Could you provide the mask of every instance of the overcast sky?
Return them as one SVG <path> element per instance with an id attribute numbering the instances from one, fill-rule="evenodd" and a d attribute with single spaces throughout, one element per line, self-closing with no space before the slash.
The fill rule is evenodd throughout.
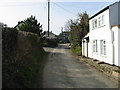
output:
<path id="1" fill-rule="evenodd" d="M 78 13 L 82 13 L 86 11 L 89 15 L 90 16 L 91 16 L 102 9 L 111 4 L 119 0 L 100 0 L 103 2 L 101 2 L 97 0 L 51 0 L 50 9 L 50 31 L 51 31 L 58 35 L 61 31 L 61 27 L 64 27 L 67 21 L 71 19 L 76 19 Z M 43 30 L 46 31 L 47 31 L 47 12 L 48 8 L 47 5 L 47 0 L 0 0 L 0 22 L 2 22 L 6 24 L 10 27 L 15 27 L 13 26 L 17 25 L 18 21 L 21 21 L 32 15 L 37 17 L 36 18 L 43 26 Z M 57 2 L 58 1 L 60 2 Z"/>

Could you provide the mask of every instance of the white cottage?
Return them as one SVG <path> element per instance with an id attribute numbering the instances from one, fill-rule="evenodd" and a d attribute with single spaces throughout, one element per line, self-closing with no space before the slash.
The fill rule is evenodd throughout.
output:
<path id="1" fill-rule="evenodd" d="M 82 55 L 87 57 L 99 60 L 110 64 L 120 66 L 120 46 L 119 48 L 120 44 L 120 1 L 119 1 L 115 3 L 106 7 L 100 11 L 96 13 L 96 14 L 89 18 L 89 27 L 90 29 L 88 34 L 83 38 L 82 43 Z"/>

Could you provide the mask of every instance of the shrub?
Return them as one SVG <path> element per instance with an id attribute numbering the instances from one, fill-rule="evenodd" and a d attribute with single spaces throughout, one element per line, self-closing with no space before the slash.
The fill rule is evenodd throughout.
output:
<path id="1" fill-rule="evenodd" d="M 56 40 L 47 40 L 48 46 L 52 47 L 56 47 L 58 45 L 58 41 Z"/>
<path id="2" fill-rule="evenodd" d="M 4 28 L 3 27 L 2 34 L 2 50 L 3 48 L 2 53 L 3 57 L 2 57 L 4 61 L 7 57 L 8 55 L 9 57 L 11 53 L 12 55 L 11 51 L 15 51 L 15 50 L 17 46 L 17 39 L 18 31 L 16 29 L 12 28 L 6 28 L 8 27 Z"/>
<path id="3" fill-rule="evenodd" d="M 38 73 L 39 67 L 40 64 L 44 55 L 44 51 L 42 47 L 41 46 L 39 38 L 37 35 L 30 33 L 23 32 L 19 32 L 12 28 L 13 29 L 9 28 L 3 30 L 3 51 L 2 74 L 3 84 L 2 82 L 3 88 L 28 88 L 33 87 L 34 81 Z"/>
<path id="4" fill-rule="evenodd" d="M 81 55 L 82 53 L 82 48 L 81 47 L 76 45 L 72 45 L 71 49 L 73 53 L 77 55 Z"/>
<path id="5" fill-rule="evenodd" d="M 44 39 L 44 40 L 41 45 L 44 47 L 56 47 L 58 45 L 58 41 L 55 39 Z"/>

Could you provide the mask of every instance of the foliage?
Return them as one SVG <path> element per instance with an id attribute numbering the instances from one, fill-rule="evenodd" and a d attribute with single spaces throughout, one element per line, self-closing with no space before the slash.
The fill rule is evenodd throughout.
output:
<path id="1" fill-rule="evenodd" d="M 73 53 L 77 55 L 81 55 L 82 51 L 82 48 L 79 46 L 75 46 L 73 44 L 71 49 Z"/>
<path id="2" fill-rule="evenodd" d="M 37 18 L 36 20 L 35 15 L 34 17 L 32 16 L 28 18 L 23 21 L 19 22 L 18 23 L 16 26 L 17 30 L 19 30 L 29 32 L 35 33 L 41 36 L 42 30 L 42 24 L 41 26 L 39 22 L 38 24 Z"/>
<path id="3" fill-rule="evenodd" d="M 2 76 L 3 80 L 2 82 L 3 88 L 29 88 L 33 87 L 33 85 L 35 81 L 35 79 L 38 73 L 39 67 L 40 64 L 44 55 L 44 51 L 40 44 L 41 43 L 40 40 L 37 35 L 30 33 L 26 32 L 22 32 L 15 30 L 17 29 L 9 28 L 5 28 L 2 33 L 3 37 L 3 50 L 2 71 Z"/>
<path id="4" fill-rule="evenodd" d="M 59 35 L 58 37 L 59 43 L 69 43 L 68 34 L 69 36 L 69 31 L 62 31 Z"/>
<path id="5" fill-rule="evenodd" d="M 46 47 L 56 47 L 58 45 L 58 41 L 53 39 L 54 40 L 50 39 L 44 39 L 44 42 L 43 40 L 41 46 Z"/>
<path id="6" fill-rule="evenodd" d="M 3 57 L 2 57 L 4 61 L 5 59 L 5 58 L 9 56 L 11 53 L 12 55 L 11 51 L 13 51 L 16 49 L 17 45 L 16 46 L 17 40 L 18 31 L 16 29 L 12 28 L 5 27 L 4 29 L 3 27 L 2 34 L 2 48 L 3 52 L 2 50 Z M 14 53 L 15 52 L 13 52 L 13 53 Z"/>
<path id="7" fill-rule="evenodd" d="M 56 47 L 58 45 L 58 41 L 56 40 L 47 40 L 49 48 L 50 47 Z"/>
<path id="8" fill-rule="evenodd" d="M 66 30 L 70 32 L 68 37 L 71 43 L 75 44 L 76 45 L 80 45 L 81 47 L 82 43 L 82 38 L 88 33 L 89 29 L 89 24 L 88 19 L 89 17 L 87 13 L 86 12 L 82 14 L 78 14 L 78 18 L 77 19 L 68 21 L 67 25 L 66 26 Z"/>

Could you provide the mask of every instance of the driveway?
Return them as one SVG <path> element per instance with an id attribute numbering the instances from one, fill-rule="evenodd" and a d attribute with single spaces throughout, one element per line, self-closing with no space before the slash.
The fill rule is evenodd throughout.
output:
<path id="1" fill-rule="evenodd" d="M 44 68 L 43 73 L 43 77 L 42 75 L 43 80 L 42 85 L 43 88 L 118 88 L 118 84 L 117 82 L 110 79 L 107 76 L 100 72 L 95 69 L 88 66 L 86 64 L 75 59 L 73 55 L 71 53 L 69 48 L 68 50 L 68 44 L 61 44 L 56 48 L 45 48 L 46 51 L 50 52 L 48 56 L 48 59 Z"/>

